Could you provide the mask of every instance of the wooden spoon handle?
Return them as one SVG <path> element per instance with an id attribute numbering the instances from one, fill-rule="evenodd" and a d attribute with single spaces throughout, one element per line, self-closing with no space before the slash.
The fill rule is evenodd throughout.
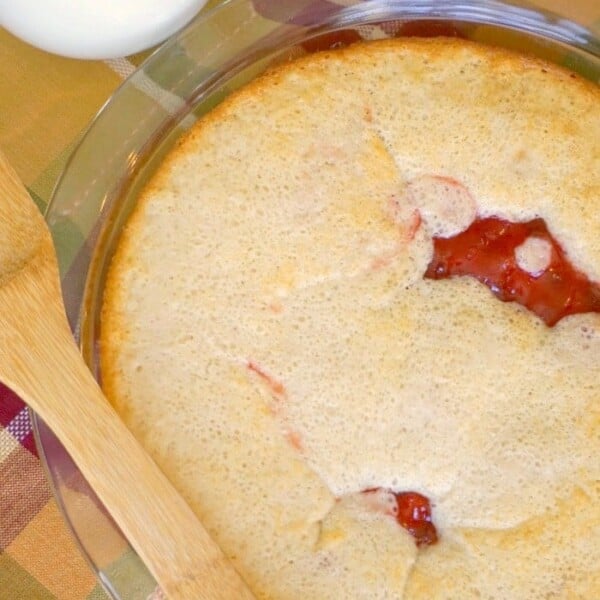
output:
<path id="1" fill-rule="evenodd" d="M 188 506 L 125 426 L 106 400 L 80 355 L 68 325 L 61 300 L 57 265 L 51 238 L 47 230 L 38 237 L 32 256 L 23 251 L 17 270 L 11 262 L 11 270 L 0 282 L 0 378 L 27 402 L 45 421 L 61 441 L 85 477 L 168 597 L 177 600 L 225 600 L 254 598 L 247 587 Z M 32 203 L 23 187 L 15 186 L 15 175 L 0 154 L 0 194 L 21 195 L 10 199 L 15 203 Z"/>
<path id="2" fill-rule="evenodd" d="M 21 371 L 20 383 L 14 385 L 15 390 L 45 421 L 61 441 L 89 483 L 169 598 L 187 600 L 253 598 L 229 562 L 189 508 L 156 465 L 148 456 L 108 403 L 81 358 L 67 327 L 57 327 L 56 307 L 46 305 L 47 318 L 36 332 L 26 329 L 22 338 L 10 344 L 14 360 L 18 361 Z M 24 298 L 20 295 L 14 299 L 21 302 L 25 312 L 34 315 L 39 301 L 37 297 Z"/>

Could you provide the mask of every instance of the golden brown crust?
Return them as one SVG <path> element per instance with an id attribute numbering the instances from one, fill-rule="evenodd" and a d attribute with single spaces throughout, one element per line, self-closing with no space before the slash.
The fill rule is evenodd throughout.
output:
<path id="1" fill-rule="evenodd" d="M 600 88 L 562 69 L 537 59 L 460 40 L 412 39 L 373 42 L 302 58 L 270 72 L 229 97 L 185 135 L 147 187 L 123 235 L 106 285 L 102 332 L 102 369 L 106 392 L 135 433 L 179 487 L 261 598 L 403 597 L 407 600 L 490 597 L 540 599 L 553 595 L 596 599 L 598 588 L 599 467 L 600 317 L 595 314 L 570 317 L 551 329 L 521 307 L 499 302 L 479 283 L 463 279 L 435 282 L 421 278 L 431 256 L 432 232 L 466 226 L 475 213 L 523 220 L 542 215 L 573 261 L 593 279 L 599 279 Z M 422 491 L 431 497 L 441 538 L 439 545 L 419 552 L 397 523 L 370 511 L 358 491 L 375 486 Z M 439 200 L 452 197 L 451 213 Z"/>

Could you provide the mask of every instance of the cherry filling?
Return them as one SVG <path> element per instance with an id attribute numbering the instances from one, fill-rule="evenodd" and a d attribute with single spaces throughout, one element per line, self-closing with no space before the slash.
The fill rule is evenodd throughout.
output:
<path id="1" fill-rule="evenodd" d="M 471 276 L 485 284 L 497 298 L 505 302 L 512 301 L 519 303 L 541 318 L 550 327 L 567 315 L 588 312 L 600 312 L 600 286 L 572 266 L 561 247 L 551 234 L 542 218 L 515 223 L 495 217 L 476 218 L 467 229 L 452 237 L 434 237 L 434 255 L 425 273 L 424 278 L 441 279 L 456 276 Z M 384 504 L 377 503 L 377 509 L 391 516 L 412 535 L 418 547 L 435 544 L 438 540 L 437 530 L 432 520 L 431 504 L 428 498 L 416 492 L 395 492 L 381 487 L 363 490 L 362 494 L 382 494 L 386 499 Z M 539 269 L 526 270 L 518 258 L 518 250 L 527 240 L 540 242 L 547 251 Z M 286 397 L 285 387 L 253 361 L 248 361 L 246 366 L 265 382 L 276 400 Z M 294 442 L 295 432 L 289 432 L 291 442 L 298 450 L 302 449 L 299 438 Z"/>
<path id="2" fill-rule="evenodd" d="M 550 233 L 543 219 L 539 218 L 527 222 L 515 223 L 495 217 L 477 219 L 464 231 L 450 238 L 434 238 L 434 256 L 425 273 L 426 278 L 439 279 L 463 275 L 474 277 L 487 286 L 500 300 L 517 302 L 536 314 L 549 326 L 555 325 L 559 320 L 568 315 L 587 312 L 600 312 L 600 287 L 571 265 L 563 250 Z M 548 241 L 551 250 L 549 264 L 542 272 L 533 274 L 520 268 L 514 251 L 530 236 Z"/>
<path id="3" fill-rule="evenodd" d="M 403 492 L 401 493 L 393 493 L 396 498 L 397 506 L 396 520 L 404 528 L 415 538 L 415 542 L 418 546 L 435 544 L 437 541 L 437 532 L 431 516 L 431 508 L 429 499 L 422 495 L 415 492 Z"/>
<path id="4" fill-rule="evenodd" d="M 450 22 L 430 20 L 415 20 L 402 23 L 395 21 L 384 22 L 377 24 L 389 37 L 436 37 L 441 36 L 466 38 L 466 34 L 454 24 Z M 345 47 L 364 39 L 356 30 L 346 29 L 322 34 L 305 41 L 301 45 L 308 53 Z"/>
<path id="5" fill-rule="evenodd" d="M 362 38 L 359 33 L 354 30 L 343 30 L 339 31 L 323 34 L 303 42 L 302 47 L 308 52 L 314 52 L 339 48 L 347 46 L 362 40 Z"/>
<path id="6" fill-rule="evenodd" d="M 428 498 L 416 492 L 401 492 L 397 493 L 379 488 L 372 488 L 364 491 L 363 493 L 375 493 L 384 491 L 392 495 L 395 499 L 395 506 L 392 506 L 392 510 L 391 515 L 395 518 L 399 525 L 408 531 L 414 538 L 417 546 L 422 546 L 435 544 L 438 540 L 437 531 L 435 526 L 432 521 L 431 506 Z"/>

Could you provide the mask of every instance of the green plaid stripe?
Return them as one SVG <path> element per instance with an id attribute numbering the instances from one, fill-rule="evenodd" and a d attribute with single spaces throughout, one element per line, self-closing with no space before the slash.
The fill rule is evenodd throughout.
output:
<path id="1" fill-rule="evenodd" d="M 15 561 L 7 554 L 0 554 L 0 600 L 61 600 L 59 596 L 51 593 L 30 573 L 22 566 Z M 87 600 L 107 600 L 107 596 L 100 584 L 96 584 L 90 593 L 86 595 L 82 595 L 81 598 Z"/>
<path id="2" fill-rule="evenodd" d="M 0 554 L 0 580 L 2 584 L 0 587 L 0 600 L 15 600 L 19 599 L 44 600 L 55 600 L 56 596 L 43 587 L 32 575 L 9 556 L 6 554 Z"/>

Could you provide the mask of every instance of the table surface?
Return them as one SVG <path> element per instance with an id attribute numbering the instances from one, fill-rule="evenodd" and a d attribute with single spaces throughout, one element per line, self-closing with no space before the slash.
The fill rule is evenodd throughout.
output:
<path id="1" fill-rule="evenodd" d="M 30 47 L 0 28 L 0 145 L 41 210 L 46 206 L 55 183 L 71 151 L 89 122 L 118 85 L 149 53 L 108 61 L 79 61 L 51 55 Z M 53 499 L 35 448 L 28 415 L 22 403 L 7 391 L 0 389 L 0 600 L 106 600 L 106 595 L 79 551 Z M 564 14 L 600 31 L 600 0 L 535 0 L 530 3 Z M 219 4 L 219 0 L 212 0 L 208 6 Z"/>

